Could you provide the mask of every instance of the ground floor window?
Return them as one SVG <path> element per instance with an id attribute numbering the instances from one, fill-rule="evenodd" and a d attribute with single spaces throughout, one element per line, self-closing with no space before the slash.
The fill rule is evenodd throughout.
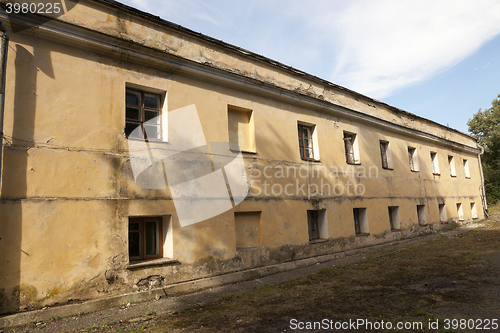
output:
<path id="1" fill-rule="evenodd" d="M 369 228 L 366 208 L 354 208 L 353 211 L 354 222 L 356 235 L 369 235 Z"/>
<path id="2" fill-rule="evenodd" d="M 129 261 L 153 259 L 162 257 L 163 244 L 162 243 L 162 217 L 131 217 L 129 220 Z"/>

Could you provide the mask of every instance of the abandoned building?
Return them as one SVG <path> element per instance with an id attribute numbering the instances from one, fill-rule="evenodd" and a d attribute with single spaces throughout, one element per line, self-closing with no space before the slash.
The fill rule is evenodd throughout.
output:
<path id="1" fill-rule="evenodd" d="M 164 286 L 169 284 L 399 240 L 484 217 L 485 207 L 480 156 L 482 149 L 472 137 L 254 53 L 204 35 L 111 0 L 82 0 L 58 17 L 35 13 L 7 14 L 5 2 L 0 14 L 3 25 L 2 50 L 9 50 L 2 68 L 5 73 L 2 142 L 0 221 L 0 313 L 8 313 Z"/>

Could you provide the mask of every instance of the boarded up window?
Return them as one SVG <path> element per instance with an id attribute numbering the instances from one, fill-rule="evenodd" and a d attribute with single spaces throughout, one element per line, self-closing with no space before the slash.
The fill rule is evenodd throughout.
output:
<path id="1" fill-rule="evenodd" d="M 261 225 L 261 212 L 235 212 L 234 215 L 235 226 L 236 240 L 236 248 L 238 249 L 253 248 L 262 246 L 263 244 Z"/>
<path id="2" fill-rule="evenodd" d="M 241 108 L 233 106 L 228 106 L 228 125 L 229 143 L 232 144 L 232 149 L 248 152 L 256 152 L 255 141 L 254 126 L 253 111 L 248 109 Z"/>

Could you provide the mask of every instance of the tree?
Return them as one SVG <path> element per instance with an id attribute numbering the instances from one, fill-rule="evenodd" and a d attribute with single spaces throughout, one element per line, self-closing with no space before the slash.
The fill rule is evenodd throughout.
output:
<path id="1" fill-rule="evenodd" d="M 492 107 L 483 111 L 480 109 L 467 123 L 469 131 L 478 141 L 479 144 L 484 147 L 485 152 L 482 158 L 483 171 L 485 180 L 485 190 L 488 203 L 494 204 L 500 201 L 500 93 L 497 98 L 492 101 Z"/>

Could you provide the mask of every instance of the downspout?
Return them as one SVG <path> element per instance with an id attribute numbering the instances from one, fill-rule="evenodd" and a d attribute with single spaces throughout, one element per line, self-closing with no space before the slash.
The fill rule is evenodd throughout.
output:
<path id="1" fill-rule="evenodd" d="M 6 78 L 7 59 L 9 39 L 9 31 L 2 21 L 0 21 L 0 29 L 1 33 L 0 38 L 0 60 L 1 58 L 0 67 L 0 130 L 0 185 L 2 181 L 2 165 L 3 155 L 4 119 L 5 92 Z"/>
<path id="2" fill-rule="evenodd" d="M 483 209 L 485 216 L 489 218 L 487 210 L 487 203 L 485 190 L 484 179 L 482 164 L 481 159 L 481 155 L 484 154 L 484 149 L 481 145 L 477 144 L 481 151 L 478 155 L 479 171 L 480 169 L 481 182 L 483 205 Z"/>

